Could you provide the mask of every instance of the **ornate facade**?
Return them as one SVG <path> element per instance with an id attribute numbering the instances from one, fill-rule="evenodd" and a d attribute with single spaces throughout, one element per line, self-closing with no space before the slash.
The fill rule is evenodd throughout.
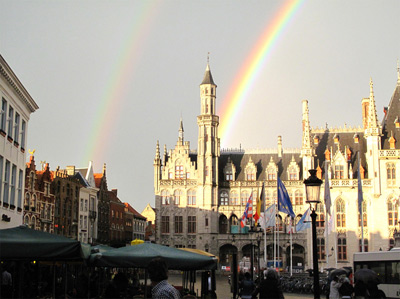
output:
<path id="1" fill-rule="evenodd" d="M 250 254 L 250 250 L 256 242 L 256 235 L 248 232 L 251 222 L 242 230 L 239 221 L 243 214 L 247 200 L 252 195 L 254 206 L 264 182 L 266 207 L 277 201 L 277 175 L 282 180 L 291 199 L 297 222 L 308 207 L 306 203 L 303 180 L 307 178 L 309 169 L 317 169 L 318 176 L 323 179 L 328 173 L 332 207 L 332 220 L 328 230 L 324 201 L 325 181 L 321 188 L 321 203 L 318 207 L 317 231 L 318 255 L 320 267 L 351 266 L 353 253 L 361 250 L 361 233 L 364 233 L 364 246 L 367 251 L 387 250 L 394 245 L 393 232 L 398 222 L 399 200 L 400 154 L 400 122 L 400 77 L 398 69 L 398 81 L 382 122 L 378 123 L 372 79 L 370 83 L 370 96 L 361 100 L 363 127 L 353 128 L 345 126 L 341 128 L 311 128 L 309 121 L 308 101 L 302 101 L 302 123 L 303 133 L 301 149 L 283 149 L 282 138 L 278 137 L 277 148 L 273 150 L 221 150 L 218 133 L 219 117 L 215 114 L 216 102 L 216 87 L 208 64 L 200 89 L 200 114 L 197 118 L 198 130 L 198 150 L 191 150 L 189 142 L 184 141 L 183 121 L 180 122 L 178 140 L 174 148 L 168 152 L 165 145 L 162 155 L 158 140 L 154 162 L 154 183 L 156 218 L 156 242 L 167 246 L 196 248 L 210 252 L 219 256 L 221 265 L 228 265 L 232 252 L 238 252 L 239 259 Z M 277 252 L 282 267 L 289 265 L 292 250 L 293 265 L 305 269 L 311 266 L 311 229 L 291 234 L 294 246 L 290 247 L 289 220 L 286 214 L 279 213 L 277 220 L 279 246 Z M 259 238 L 261 256 L 266 255 L 268 261 L 273 260 L 273 234 L 268 231 L 265 245 L 263 237 Z M 357 177 L 361 174 L 364 199 L 362 206 L 364 226 L 362 230 L 357 201 Z"/>

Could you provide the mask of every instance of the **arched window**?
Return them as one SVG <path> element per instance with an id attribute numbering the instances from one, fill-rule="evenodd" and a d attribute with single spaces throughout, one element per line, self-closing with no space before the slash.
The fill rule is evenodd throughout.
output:
<path id="1" fill-rule="evenodd" d="M 230 203 L 232 205 L 238 205 L 239 201 L 238 199 L 238 195 L 237 192 L 231 192 Z"/>
<path id="2" fill-rule="evenodd" d="M 345 237 L 340 237 L 339 236 L 337 245 L 338 249 L 338 259 L 339 261 L 343 261 L 347 260 L 347 241 Z"/>
<path id="3" fill-rule="evenodd" d="M 344 176 L 344 165 L 335 165 L 334 167 L 335 175 L 335 179 L 342 179 L 346 178 Z"/>
<path id="4" fill-rule="evenodd" d="M 219 219 L 219 233 L 224 234 L 228 233 L 228 220 L 226 216 L 225 215 L 221 215 Z"/>
<path id="5" fill-rule="evenodd" d="M 398 222 L 398 210 L 399 206 L 397 201 L 396 201 L 391 198 L 392 199 L 389 199 L 387 204 L 388 210 L 388 225 L 391 226 L 396 226 Z"/>
<path id="6" fill-rule="evenodd" d="M 276 221 L 277 229 L 280 231 L 278 232 L 283 232 L 283 221 L 281 216 L 279 215 L 277 215 L 276 219 L 277 223 Z"/>
<path id="7" fill-rule="evenodd" d="M 174 195 L 174 203 L 175 205 L 179 205 L 180 203 L 180 199 L 183 193 L 181 190 L 175 190 Z"/>
<path id="8" fill-rule="evenodd" d="M 24 224 L 28 226 L 29 226 L 30 222 L 29 217 L 30 216 L 26 215 L 24 217 Z"/>
<path id="9" fill-rule="evenodd" d="M 35 229 L 36 229 L 36 218 L 37 217 L 33 216 L 32 215 L 30 228 Z"/>
<path id="10" fill-rule="evenodd" d="M 196 191 L 194 190 L 189 190 L 188 193 L 187 204 L 190 205 L 196 205 Z"/>
<path id="11" fill-rule="evenodd" d="M 367 227 L 367 205 L 365 201 L 363 201 L 362 204 L 362 209 L 363 223 L 363 227 Z M 362 214 L 358 213 L 358 224 L 361 228 L 361 215 Z"/>
<path id="12" fill-rule="evenodd" d="M 346 221 L 345 208 L 345 204 L 343 200 L 342 199 L 338 199 L 336 205 L 336 213 L 337 227 L 343 228 L 346 227 Z"/>
<path id="13" fill-rule="evenodd" d="M 228 205 L 229 201 L 229 197 L 227 192 L 226 191 L 222 191 L 220 194 L 220 206 L 224 206 Z"/>
<path id="14" fill-rule="evenodd" d="M 37 209 L 36 208 L 36 194 L 32 194 L 31 206 L 29 207 L 33 210 Z"/>
<path id="15" fill-rule="evenodd" d="M 295 193 L 295 205 L 303 205 L 303 194 L 301 190 L 296 190 Z"/>
<path id="16" fill-rule="evenodd" d="M 389 187 L 393 187 L 397 186 L 396 183 L 396 168 L 394 163 L 388 163 L 386 164 L 387 176 L 387 186 Z"/>
<path id="17" fill-rule="evenodd" d="M 30 193 L 26 193 L 24 203 L 25 209 L 27 210 L 29 209 L 30 199 Z"/>
<path id="18" fill-rule="evenodd" d="M 170 196 L 169 191 L 165 190 L 162 190 L 161 193 L 161 204 L 164 205 L 169 205 L 170 203 Z"/>

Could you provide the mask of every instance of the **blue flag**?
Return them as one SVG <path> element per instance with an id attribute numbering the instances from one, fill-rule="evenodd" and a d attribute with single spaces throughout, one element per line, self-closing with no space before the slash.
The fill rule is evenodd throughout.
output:
<path id="1" fill-rule="evenodd" d="M 305 230 L 311 227 L 310 212 L 310 208 L 308 208 L 299 221 L 296 226 L 296 231 L 298 232 L 304 230 Z"/>
<path id="2" fill-rule="evenodd" d="M 360 154 L 358 151 L 358 207 L 360 215 L 362 215 L 362 207 L 363 197 L 362 184 L 360 168 L 361 168 Z"/>
<path id="3" fill-rule="evenodd" d="M 278 211 L 285 213 L 289 215 L 294 218 L 295 218 L 295 214 L 293 211 L 292 205 L 290 199 L 290 198 L 284 185 L 278 176 L 277 180 L 278 194 Z"/>

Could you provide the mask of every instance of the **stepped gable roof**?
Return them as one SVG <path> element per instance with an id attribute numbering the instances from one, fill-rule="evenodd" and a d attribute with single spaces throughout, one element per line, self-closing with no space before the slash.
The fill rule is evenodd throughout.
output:
<path id="1" fill-rule="evenodd" d="M 392 136 L 396 139 L 396 148 L 399 149 L 400 139 L 400 129 L 395 127 L 395 120 L 400 121 L 400 83 L 398 82 L 392 96 L 391 100 L 389 104 L 388 109 L 383 121 L 381 145 L 382 149 L 390 149 L 389 139 Z"/>
<path id="2" fill-rule="evenodd" d="M 316 168 L 318 165 L 324 170 L 325 152 L 328 148 L 332 155 L 334 155 L 338 149 L 338 144 L 335 143 L 334 137 L 337 136 L 339 139 L 339 144 L 341 152 L 346 155 L 345 151 L 345 147 L 349 148 L 352 152 L 351 159 L 351 164 L 354 170 L 358 167 L 357 156 L 357 152 L 360 151 L 361 163 L 366 170 L 366 166 L 367 168 L 365 155 L 366 151 L 366 141 L 364 137 L 364 132 L 361 128 L 359 129 L 337 129 L 327 129 L 323 132 L 318 132 L 312 131 L 312 137 L 317 136 L 319 137 L 319 142 L 315 149 L 316 157 Z M 358 143 L 355 142 L 355 135 L 359 136 L 358 137 Z"/>
<path id="3" fill-rule="evenodd" d="M 230 158 L 231 162 L 235 165 L 236 169 L 236 181 L 245 181 L 246 179 L 245 169 L 251 159 L 253 161 L 257 169 L 256 180 L 259 181 L 263 181 L 267 180 L 266 170 L 271 160 L 271 156 L 273 158 L 273 162 L 277 165 L 278 169 L 278 174 L 282 181 L 288 180 L 286 171 L 291 162 L 293 157 L 301 171 L 302 167 L 302 160 L 300 157 L 300 152 L 296 153 L 283 153 L 282 157 L 278 157 L 278 153 L 245 153 L 247 152 L 239 153 L 234 153 L 224 152 L 226 153 L 221 153 L 219 166 L 221 167 L 219 172 L 220 174 L 219 181 L 224 181 L 225 180 L 223 171 L 228 162 L 228 158 Z M 302 175 L 300 170 L 300 180 Z"/>

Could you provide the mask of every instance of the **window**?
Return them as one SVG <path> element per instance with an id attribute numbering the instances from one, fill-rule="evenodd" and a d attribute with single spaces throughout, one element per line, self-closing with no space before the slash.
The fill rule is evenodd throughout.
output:
<path id="1" fill-rule="evenodd" d="M 387 186 L 390 187 L 396 187 L 396 168 L 394 163 L 388 163 L 386 164 L 387 174 Z"/>
<path id="2" fill-rule="evenodd" d="M 239 202 L 238 195 L 236 192 L 232 192 L 231 195 L 230 201 L 231 203 L 229 204 L 234 205 L 238 205 Z"/>
<path id="3" fill-rule="evenodd" d="M 396 241 L 392 238 L 390 238 L 389 241 L 389 250 L 393 248 L 394 248 L 395 242 Z"/>
<path id="4" fill-rule="evenodd" d="M 183 233 L 183 216 L 175 216 L 175 232 L 176 234 L 180 234 Z"/>
<path id="5" fill-rule="evenodd" d="M 342 165 L 335 165 L 335 178 L 338 179 L 344 179 L 344 166 Z"/>
<path id="6" fill-rule="evenodd" d="M 176 165 L 175 168 L 175 179 L 182 179 L 186 178 L 184 176 L 184 170 L 183 165 Z"/>
<path id="7" fill-rule="evenodd" d="M 14 112 L 12 107 L 10 105 L 9 109 L 8 118 L 8 135 L 11 139 L 12 138 L 12 134 L 13 122 Z"/>
<path id="8" fill-rule="evenodd" d="M 242 192 L 241 195 L 241 205 L 246 205 L 249 197 L 249 194 L 246 192 Z"/>
<path id="9" fill-rule="evenodd" d="M 251 173 L 247 173 L 247 177 L 246 177 L 248 181 L 255 181 L 255 173 L 253 172 L 249 172 Z"/>
<path id="10" fill-rule="evenodd" d="M 208 227 L 209 226 L 209 222 L 208 218 L 205 218 L 205 227 Z"/>
<path id="11" fill-rule="evenodd" d="M 5 165 L 4 182 L 4 188 L 3 203 L 8 204 L 9 204 L 9 196 L 10 172 L 10 163 L 7 159 Z"/>
<path id="12" fill-rule="evenodd" d="M 388 202 L 387 206 L 388 208 L 388 225 L 391 226 L 396 226 L 398 222 L 398 202 L 391 199 L 389 199 Z"/>
<path id="13" fill-rule="evenodd" d="M 193 234 L 196 233 L 196 216 L 188 216 L 188 232 L 189 234 Z"/>
<path id="14" fill-rule="evenodd" d="M 325 260 L 325 239 L 323 238 L 317 238 L 317 252 L 318 260 L 321 261 Z"/>
<path id="15" fill-rule="evenodd" d="M 368 252 L 368 239 L 364 239 L 364 252 Z M 359 242 L 359 252 L 362 252 L 362 239 L 360 239 Z"/>
<path id="16" fill-rule="evenodd" d="M 161 193 L 161 204 L 164 205 L 169 205 L 170 197 L 169 192 L 165 190 L 164 189 Z"/>
<path id="17" fill-rule="evenodd" d="M 298 173 L 296 168 L 295 167 L 291 167 L 289 170 L 289 180 L 298 180 Z"/>
<path id="18" fill-rule="evenodd" d="M 22 121 L 21 130 L 21 148 L 24 149 L 25 147 L 25 135 L 26 123 L 23 119 Z"/>
<path id="19" fill-rule="evenodd" d="M 16 172 L 17 170 L 16 165 L 13 164 L 12 166 L 11 177 L 11 181 L 10 188 L 11 186 L 10 199 L 10 205 L 16 206 L 15 205 L 15 201 L 16 183 Z"/>
<path id="20" fill-rule="evenodd" d="M 367 227 L 367 218 L 366 207 L 366 203 L 364 200 L 362 203 L 362 209 L 363 223 L 363 227 Z M 362 214 L 358 213 L 358 224 L 361 228 L 361 215 Z"/>
<path id="21" fill-rule="evenodd" d="M 164 234 L 169 234 L 170 230 L 169 229 L 169 216 L 162 216 L 161 219 L 161 233 Z"/>
<path id="22" fill-rule="evenodd" d="M 226 181 L 233 181 L 233 175 L 231 170 L 229 171 L 227 171 L 225 177 Z"/>
<path id="23" fill-rule="evenodd" d="M 303 205 L 303 195 L 302 191 L 298 190 L 296 190 L 295 193 L 295 205 Z"/>
<path id="24" fill-rule="evenodd" d="M 339 261 L 343 261 L 347 260 L 347 242 L 345 237 L 340 237 L 339 236 L 337 245 L 338 247 L 338 259 Z"/>
<path id="25" fill-rule="evenodd" d="M 317 206 L 317 210 L 316 227 L 324 228 L 325 221 L 324 204 L 320 204 L 318 205 Z"/>
<path id="26" fill-rule="evenodd" d="M 21 170 L 19 170 L 18 183 L 18 197 L 17 207 L 21 209 L 22 209 L 22 181 L 24 178 L 24 172 Z M 1 195 L 1 191 L 0 189 L 0 193 Z"/>
<path id="27" fill-rule="evenodd" d="M 189 190 L 188 193 L 188 201 L 187 199 L 188 203 L 186 204 L 191 205 L 196 205 L 196 191 L 194 190 Z"/>
<path id="28" fill-rule="evenodd" d="M 278 179 L 276 177 L 276 169 L 272 168 L 268 168 L 268 175 L 267 173 L 268 180 L 274 180 Z"/>
<path id="29" fill-rule="evenodd" d="M 5 134 L 6 130 L 6 126 L 7 112 L 7 102 L 3 97 L 2 102 L 2 106 L 0 122 L 0 130 L 4 132 Z"/>
<path id="30" fill-rule="evenodd" d="M 182 195 L 183 194 L 181 190 L 175 190 L 174 195 L 174 203 L 175 205 L 179 205 L 180 203 L 180 199 Z"/>
<path id="31" fill-rule="evenodd" d="M 19 141 L 19 130 L 20 116 L 17 112 L 15 115 L 14 132 L 14 141 L 18 143 Z"/>
<path id="32" fill-rule="evenodd" d="M 346 222 L 345 207 L 344 201 L 341 199 L 339 199 L 336 204 L 336 210 L 337 226 L 342 228 L 346 226 Z"/>
<path id="33" fill-rule="evenodd" d="M 205 176 L 208 176 L 209 174 L 209 168 L 207 165 L 205 168 Z"/>
<path id="34" fill-rule="evenodd" d="M 224 192 L 221 192 L 220 197 L 220 204 L 221 206 L 225 206 L 228 205 L 229 201 L 229 197 L 227 192 L 226 191 L 222 191 Z"/>

